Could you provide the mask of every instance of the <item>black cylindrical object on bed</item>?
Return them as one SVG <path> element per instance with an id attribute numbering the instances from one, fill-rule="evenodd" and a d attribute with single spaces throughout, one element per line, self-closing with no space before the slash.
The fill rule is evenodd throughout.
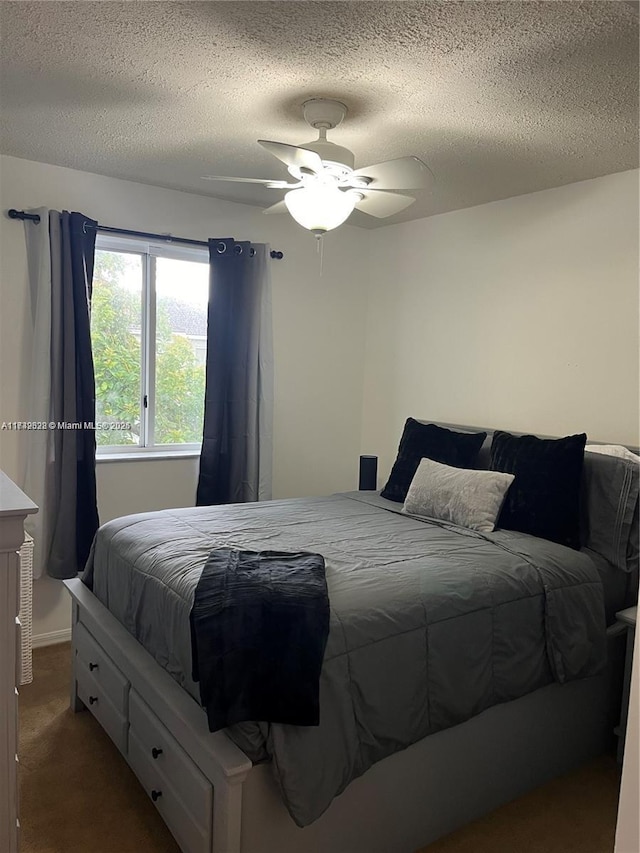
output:
<path id="1" fill-rule="evenodd" d="M 369 455 L 361 455 L 359 469 L 359 490 L 377 490 L 377 456 Z"/>

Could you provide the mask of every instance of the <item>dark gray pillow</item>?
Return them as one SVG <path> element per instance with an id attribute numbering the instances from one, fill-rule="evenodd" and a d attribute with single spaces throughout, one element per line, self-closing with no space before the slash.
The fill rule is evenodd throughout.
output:
<path id="1" fill-rule="evenodd" d="M 594 445 L 586 447 L 583 475 L 583 541 L 585 546 L 601 555 L 620 570 L 631 572 L 638 568 L 639 558 L 638 545 L 640 474 L 640 458 L 623 447 Z"/>

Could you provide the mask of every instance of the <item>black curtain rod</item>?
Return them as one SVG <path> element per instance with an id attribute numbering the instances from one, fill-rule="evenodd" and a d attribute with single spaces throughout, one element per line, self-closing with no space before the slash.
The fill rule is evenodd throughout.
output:
<path id="1" fill-rule="evenodd" d="M 106 226 L 98 225 L 96 230 L 106 233 L 118 234 L 168 242 L 189 245 L 208 247 L 208 242 L 160 234 L 116 228 Z M 11 208 L 7 213 L 9 218 L 20 220 L 28 220 L 36 223 L 40 223 L 40 216 Z M 270 255 L 272 259 L 283 259 L 283 252 L 279 251 L 271 250 Z"/>

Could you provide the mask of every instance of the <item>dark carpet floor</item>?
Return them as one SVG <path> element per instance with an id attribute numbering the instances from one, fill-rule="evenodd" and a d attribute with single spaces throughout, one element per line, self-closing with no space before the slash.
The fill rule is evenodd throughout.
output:
<path id="1" fill-rule="evenodd" d="M 75 714 L 69 709 L 70 645 L 64 644 L 34 651 L 34 682 L 20 689 L 20 796 L 22 853 L 179 853 L 178 848 L 136 778 L 102 729 L 88 712 Z M 619 772 L 612 756 L 604 756 L 575 772 L 548 784 L 418 852 L 423 853 L 609 853 L 613 852 L 619 781 Z"/>

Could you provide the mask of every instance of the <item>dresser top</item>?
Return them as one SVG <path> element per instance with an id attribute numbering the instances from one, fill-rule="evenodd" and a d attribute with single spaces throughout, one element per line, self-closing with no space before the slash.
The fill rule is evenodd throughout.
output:
<path id="1" fill-rule="evenodd" d="M 0 471 L 0 518 L 14 516 L 24 516 L 38 512 L 38 508 L 4 472 Z"/>

